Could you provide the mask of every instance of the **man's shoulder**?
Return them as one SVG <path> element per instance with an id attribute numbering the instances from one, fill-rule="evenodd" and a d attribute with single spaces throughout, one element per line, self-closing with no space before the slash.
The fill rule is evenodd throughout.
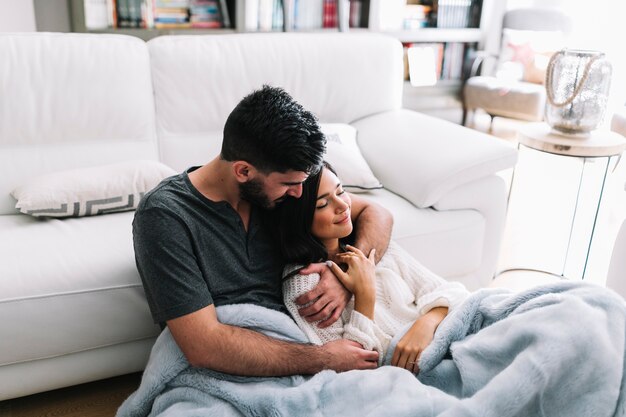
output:
<path id="1" fill-rule="evenodd" d="M 164 208 L 171 207 L 171 203 L 179 200 L 176 196 L 185 191 L 186 185 L 185 187 L 184 177 L 185 173 L 180 173 L 164 179 L 155 187 L 144 195 L 139 204 L 137 210 L 138 212 L 152 208 Z"/>
<path id="2" fill-rule="evenodd" d="M 161 233 L 166 229 L 168 230 L 168 235 L 172 235 L 172 230 L 180 230 L 181 226 L 185 224 L 184 209 L 180 207 L 184 205 L 184 198 L 181 197 L 185 187 L 184 180 L 180 180 L 183 174 L 177 174 L 163 180 L 154 188 L 145 194 L 138 205 L 134 215 L 133 224 L 133 234 L 139 236 L 147 234 L 150 235 Z"/>

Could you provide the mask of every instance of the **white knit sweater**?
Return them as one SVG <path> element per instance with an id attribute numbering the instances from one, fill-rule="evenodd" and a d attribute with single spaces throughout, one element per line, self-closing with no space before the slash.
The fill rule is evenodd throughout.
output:
<path id="1" fill-rule="evenodd" d="M 354 310 L 354 299 L 349 303 L 339 320 L 329 327 L 322 329 L 317 327 L 317 323 L 309 323 L 300 316 L 294 300 L 315 287 L 319 281 L 319 274 L 302 275 L 297 274 L 283 281 L 283 296 L 285 305 L 298 325 L 308 337 L 311 343 L 319 345 L 342 338 L 351 339 L 361 344 L 365 349 L 379 351 L 381 361 L 393 337 L 396 333 L 435 307 L 447 307 L 451 310 L 465 299 L 469 293 L 461 283 L 449 282 L 439 277 L 422 265 L 392 240 L 387 251 L 376 267 L 376 301 L 373 321 Z M 301 267 L 296 265 L 290 265 L 285 268 L 284 276 Z"/>

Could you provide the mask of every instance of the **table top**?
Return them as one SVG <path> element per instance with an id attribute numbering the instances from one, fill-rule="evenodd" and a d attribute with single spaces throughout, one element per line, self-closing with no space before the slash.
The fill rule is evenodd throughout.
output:
<path id="1" fill-rule="evenodd" d="M 525 146 L 537 150 L 565 156 L 588 157 L 607 157 L 621 154 L 626 148 L 626 138 L 621 135 L 611 131 L 605 130 L 596 130 L 586 135 L 569 135 L 554 131 L 548 124 L 539 122 L 540 123 L 531 123 L 522 127 L 518 132 L 518 141 Z"/>

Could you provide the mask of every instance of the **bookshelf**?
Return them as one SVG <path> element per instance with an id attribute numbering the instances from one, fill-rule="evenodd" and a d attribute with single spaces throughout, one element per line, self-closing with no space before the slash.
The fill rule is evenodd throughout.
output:
<path id="1" fill-rule="evenodd" d="M 77 32 L 101 32 L 114 31 L 127 32 L 131 28 L 130 34 L 145 32 L 153 35 L 190 30 L 194 33 L 219 33 L 231 31 L 242 32 L 273 31 L 367 30 L 386 33 L 404 42 L 480 42 L 482 37 L 481 22 L 474 17 L 468 16 L 468 21 L 442 27 L 438 26 L 437 18 L 425 17 L 414 29 L 403 28 L 403 12 L 406 2 L 415 7 L 423 3 L 428 8 L 437 10 L 437 4 L 446 2 L 467 3 L 478 17 L 486 4 L 498 0 L 216 0 L 212 2 L 208 0 L 69 0 L 73 30 Z M 182 8 L 192 9 L 197 5 L 215 4 L 218 15 L 225 8 L 229 23 L 217 27 L 205 28 L 189 27 L 192 23 L 174 22 L 171 27 L 155 27 L 155 10 L 169 3 L 174 11 Z M 118 22 L 113 23 L 106 15 L 111 15 L 111 9 L 115 9 L 119 17 L 123 10 L 131 9 L 136 26 L 128 26 Z M 146 10 L 151 10 L 149 19 L 152 23 L 146 23 Z M 437 15 L 431 11 L 428 15 Z"/>
<path id="2" fill-rule="evenodd" d="M 435 58 L 436 82 L 422 84 L 406 81 L 405 90 L 416 89 L 448 95 L 459 94 L 471 51 L 484 47 L 490 25 L 502 20 L 496 9 L 498 0 L 214 0 L 69 0 L 72 28 L 74 32 L 115 33 L 131 35 L 147 40 L 161 35 L 184 34 L 224 34 L 244 32 L 280 32 L 369 31 L 383 33 L 396 38 L 405 45 L 405 51 L 411 48 L 424 49 L 431 48 Z M 217 18 L 197 17 L 197 9 L 214 7 Z M 125 17 L 120 22 L 120 13 L 127 13 L 132 8 L 130 25 Z M 116 8 L 118 21 L 111 21 L 111 7 Z M 188 6 L 182 20 L 180 6 Z M 424 66 L 423 60 L 419 59 L 412 64 Z"/>
<path id="3" fill-rule="evenodd" d="M 423 28 L 424 29 L 413 30 L 387 31 L 383 32 L 398 39 L 403 43 L 436 42 L 453 42 L 476 43 L 481 43 L 483 36 L 482 32 L 479 28 L 457 29 Z"/>

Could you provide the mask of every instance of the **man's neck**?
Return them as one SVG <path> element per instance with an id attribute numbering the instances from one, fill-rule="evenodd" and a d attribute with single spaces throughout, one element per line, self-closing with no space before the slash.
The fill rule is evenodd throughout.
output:
<path id="1" fill-rule="evenodd" d="M 234 177 L 232 171 L 232 167 L 230 163 L 219 158 L 218 156 L 207 164 L 189 173 L 189 178 L 193 186 L 203 195 L 210 200 L 217 202 L 220 201 L 225 201 L 231 205 L 240 214 L 249 212 L 250 205 L 247 201 L 240 199 L 239 184 Z"/>

